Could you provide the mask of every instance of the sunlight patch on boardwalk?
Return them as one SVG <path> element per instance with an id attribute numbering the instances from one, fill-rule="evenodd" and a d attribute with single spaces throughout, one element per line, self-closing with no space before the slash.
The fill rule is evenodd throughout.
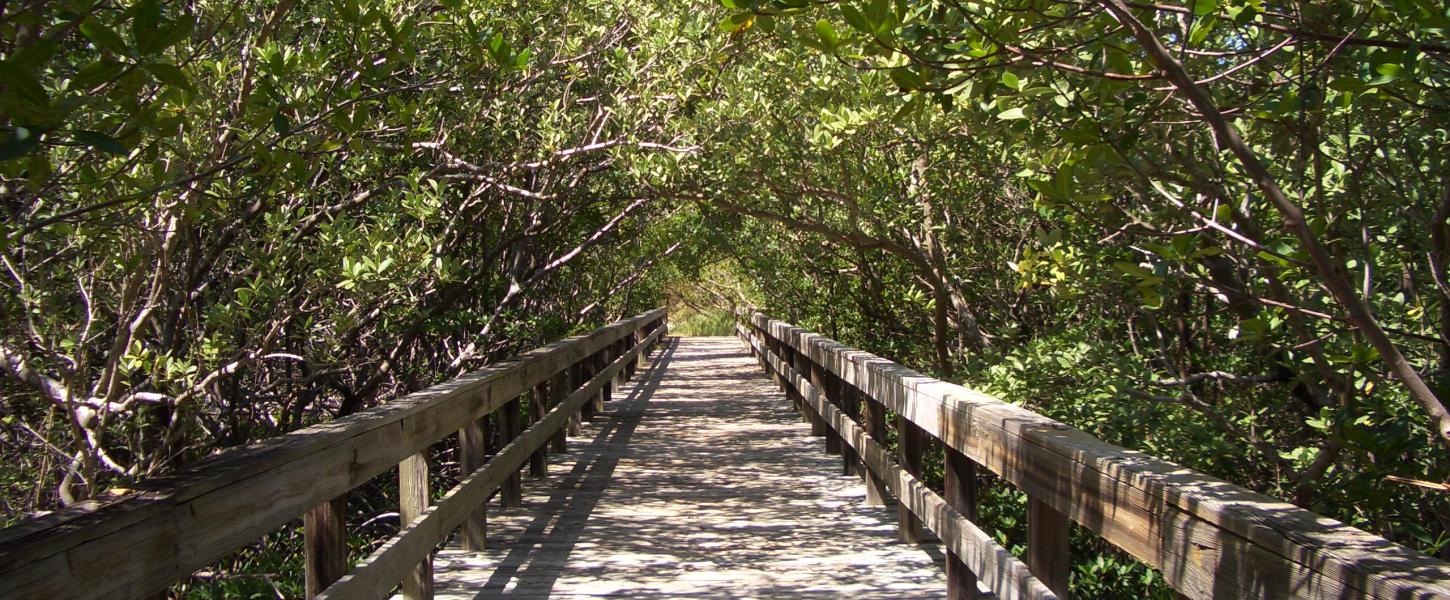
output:
<path id="1" fill-rule="evenodd" d="M 687 338 L 660 347 L 649 367 L 616 394 L 604 413 L 569 442 L 569 454 L 552 455 L 547 479 L 525 478 L 524 507 L 506 510 L 489 503 L 488 550 L 474 553 L 448 549 L 434 559 L 438 599 L 632 597 L 726 598 L 765 597 L 944 598 L 945 582 L 936 548 L 897 544 L 893 510 L 866 506 L 860 478 L 840 475 L 840 457 L 828 455 L 735 338 Z"/>

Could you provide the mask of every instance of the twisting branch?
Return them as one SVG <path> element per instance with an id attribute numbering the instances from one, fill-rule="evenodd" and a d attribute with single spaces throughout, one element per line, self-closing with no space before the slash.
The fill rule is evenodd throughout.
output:
<path id="1" fill-rule="evenodd" d="M 1154 64 L 1194 106 L 1222 144 L 1228 147 L 1260 190 L 1280 212 L 1285 227 L 1298 237 L 1325 286 L 1353 323 L 1377 351 L 1414 400 L 1431 419 L 1441 440 L 1450 448 L 1450 412 L 1423 380 L 1376 320 L 1371 308 L 1340 269 L 1338 264 L 1311 228 L 1299 206 L 1285 194 L 1258 156 L 1241 137 L 1234 126 L 1224 117 L 1207 91 L 1197 84 L 1181 63 L 1174 58 L 1147 26 L 1134 16 L 1122 0 L 1098 0 L 1118 22 L 1127 25 Z"/>

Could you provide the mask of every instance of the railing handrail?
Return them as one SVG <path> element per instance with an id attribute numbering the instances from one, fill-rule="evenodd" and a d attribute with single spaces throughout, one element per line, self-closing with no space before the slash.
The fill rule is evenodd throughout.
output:
<path id="1" fill-rule="evenodd" d="M 1450 564 L 1342 523 L 1236 485 L 1148 455 L 1114 446 L 1062 423 L 982 393 L 936 379 L 757 312 L 741 314 L 745 335 L 763 334 L 899 415 L 941 442 L 1092 531 L 1160 571 L 1171 586 L 1190 598 L 1287 597 L 1318 598 L 1363 598 L 1450 597 Z"/>
<path id="2" fill-rule="evenodd" d="M 595 355 L 665 317 L 663 307 L 577 336 L 558 341 L 373 408 L 215 455 L 171 476 L 145 483 L 120 498 L 84 503 L 0 531 L 0 590 L 14 598 L 93 598 L 138 597 L 154 593 L 296 518 L 309 509 L 346 492 L 529 391 L 569 367 Z"/>

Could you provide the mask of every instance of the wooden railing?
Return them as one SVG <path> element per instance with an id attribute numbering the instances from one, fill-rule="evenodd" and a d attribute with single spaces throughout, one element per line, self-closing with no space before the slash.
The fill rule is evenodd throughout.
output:
<path id="1" fill-rule="evenodd" d="M 330 598 L 382 598 L 401 583 L 407 598 L 431 597 L 431 554 L 456 529 L 465 547 L 482 547 L 484 521 L 482 504 L 497 491 L 506 506 L 520 502 L 519 472 L 528 462 L 536 474 L 543 475 L 546 443 L 563 452 L 565 430 L 580 417 L 590 418 L 616 384 L 634 373 L 636 366 L 666 332 L 663 308 L 543 347 L 363 412 L 219 454 L 171 477 L 151 482 L 119 498 L 74 507 L 0 531 L 0 597 L 26 599 L 154 597 L 172 584 L 306 513 L 307 594 Z M 399 470 L 402 529 L 348 574 L 341 495 L 396 466 Z M 429 504 L 427 447 L 452 434 L 459 436 L 463 479 L 436 504 Z M 482 419 L 497 410 L 506 445 L 486 461 Z M 529 400 L 531 426 L 522 428 L 521 396 Z"/>
<path id="2" fill-rule="evenodd" d="M 841 454 L 848 473 L 864 463 L 869 502 L 881 502 L 887 489 L 898 499 L 901 536 L 905 541 L 920 541 L 922 522 L 940 537 L 949 552 L 947 571 L 950 598 L 974 598 L 978 578 L 1000 598 L 1066 598 L 1070 571 L 1068 536 L 1070 519 L 1156 569 L 1181 596 L 1191 598 L 1450 598 L 1450 564 L 1317 514 L 1151 456 L 1114 446 L 1056 421 L 983 394 L 930 377 L 758 313 L 742 313 L 737 332 L 826 443 L 827 450 Z M 1028 494 L 1027 554 L 1025 565 L 974 524 L 979 465 Z M 937 494 L 919 480 L 926 437 L 937 440 L 944 452 L 945 496 Z M 887 449 L 887 410 L 895 414 L 896 456 Z"/>

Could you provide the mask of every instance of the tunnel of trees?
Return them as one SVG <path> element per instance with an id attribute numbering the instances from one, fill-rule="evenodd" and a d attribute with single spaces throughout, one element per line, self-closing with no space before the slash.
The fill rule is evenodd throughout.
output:
<path id="1" fill-rule="evenodd" d="M 667 304 L 677 333 L 730 334 L 735 309 L 747 306 L 1056 418 L 1108 441 L 1240 483 L 1442 558 L 1450 550 L 1450 280 L 1450 7 L 1434 0 L 889 0 L 636 0 L 189 0 L 14 0 L 0 3 L 0 372 L 0 524 L 125 489 L 216 452 L 363 409 L 559 337 Z M 192 594 L 299 593 L 295 526 L 271 536 L 177 589 Z M 1152 570 L 1084 536 L 1073 589 L 1091 598 L 1166 595 Z M 380 487 L 352 498 L 353 544 L 366 547 L 395 526 Z M 983 508 L 983 524 L 1010 546 L 1021 543 L 1023 498 L 998 486 Z"/>

